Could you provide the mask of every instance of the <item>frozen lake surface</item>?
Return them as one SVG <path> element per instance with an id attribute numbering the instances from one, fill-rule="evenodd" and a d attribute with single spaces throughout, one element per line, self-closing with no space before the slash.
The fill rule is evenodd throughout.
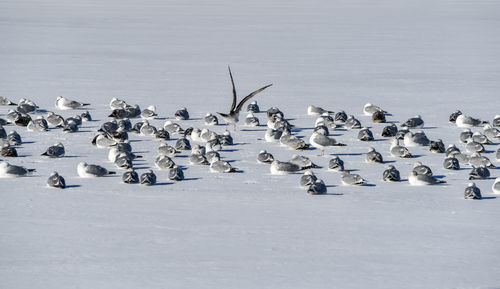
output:
<path id="1" fill-rule="evenodd" d="M 59 129 L 43 133 L 28 132 L 23 127 L 5 126 L 6 130 L 17 129 L 26 143 L 17 149 L 21 157 L 7 161 L 38 170 L 30 177 L 0 180 L 0 288 L 436 288 L 498 288 L 500 284 L 500 209 L 500 197 L 492 194 L 493 178 L 499 176 L 499 169 L 491 169 L 492 179 L 475 181 L 486 199 L 466 202 L 463 197 L 469 169 L 452 172 L 442 169 L 443 154 L 430 154 L 427 148 L 411 148 L 417 159 L 395 159 L 389 155 L 389 142 L 379 136 L 385 124 L 373 124 L 361 109 L 369 101 L 391 112 L 388 120 L 400 123 L 419 113 L 425 119 L 425 133 L 433 140 L 440 138 L 465 150 L 458 137 L 460 130 L 447 119 L 454 110 L 490 121 L 500 110 L 500 1 L 165 1 L 118 1 L 4 0 L 0 2 L 0 61 L 1 67 L 0 94 L 16 101 L 23 96 L 32 99 L 44 110 L 53 110 L 56 96 L 61 95 L 91 103 L 89 111 L 97 121 L 85 123 L 78 134 L 63 134 Z M 188 165 L 188 157 L 173 159 L 185 168 L 186 182 L 171 183 L 166 172 L 155 169 L 154 162 L 159 141 L 131 134 L 133 149 L 145 158 L 137 164 L 140 173 L 150 166 L 158 175 L 160 184 L 152 187 L 122 184 L 119 176 L 96 179 L 79 179 L 75 167 L 81 160 L 116 170 L 107 160 L 107 151 L 90 145 L 96 130 L 110 113 L 108 102 L 114 96 L 145 108 L 155 103 L 162 118 L 151 123 L 160 126 L 184 105 L 190 111 L 192 120 L 178 122 L 184 127 L 204 127 L 203 116 L 208 112 L 228 112 L 232 95 L 226 65 L 231 66 L 240 97 L 270 82 L 275 85 L 255 97 L 262 110 L 277 105 L 298 129 L 297 134 L 309 142 L 315 118 L 306 114 L 306 107 L 312 104 L 354 115 L 364 124 L 371 126 L 377 141 L 369 143 L 357 141 L 357 130 L 333 132 L 347 147 L 328 149 L 322 158 L 317 150 L 300 151 L 322 167 L 313 170 L 328 186 L 329 196 L 310 196 L 299 185 L 300 174 L 271 176 L 268 166 L 256 163 L 256 153 L 265 148 L 281 161 L 288 160 L 295 152 L 263 140 L 265 126 L 250 129 L 241 125 L 232 134 L 236 144 L 220 154 L 243 172 L 232 174 L 210 173 L 208 167 Z M 374 147 L 407 178 L 415 160 L 430 166 L 436 175 L 444 175 L 447 186 L 413 187 L 406 182 L 384 183 L 381 176 L 386 165 L 364 163 L 368 146 Z M 342 187 L 339 174 L 327 171 L 328 159 L 338 153 L 347 166 L 369 180 L 372 186 Z M 66 158 L 48 160 L 38 155 L 58 140 L 66 144 Z M 44 186 L 51 171 L 57 170 L 73 188 L 58 191 Z M 485 153 L 499 167 L 494 155 L 499 141 Z M 68 118 L 76 111 L 56 111 Z M 5 118 L 8 107 L 0 107 L 0 117 Z M 224 125 L 212 129 L 222 134 Z M 256 115 L 265 124 L 265 113 Z"/>

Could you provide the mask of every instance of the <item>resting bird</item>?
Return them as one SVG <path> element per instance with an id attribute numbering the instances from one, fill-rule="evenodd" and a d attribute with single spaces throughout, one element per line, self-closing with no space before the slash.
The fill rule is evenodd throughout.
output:
<path id="1" fill-rule="evenodd" d="M 233 91 L 233 99 L 232 104 L 230 110 L 228 114 L 218 112 L 218 113 L 226 122 L 226 129 L 227 131 L 227 126 L 231 124 L 234 126 L 234 130 L 236 130 L 236 124 L 238 123 L 239 119 L 239 114 L 244 104 L 251 98 L 265 89 L 271 86 L 272 84 L 267 85 L 251 93 L 241 100 L 238 104 L 239 105 L 236 104 L 237 100 L 237 96 L 233 78 L 230 68 L 231 67 L 228 67 L 232 85 Z"/>

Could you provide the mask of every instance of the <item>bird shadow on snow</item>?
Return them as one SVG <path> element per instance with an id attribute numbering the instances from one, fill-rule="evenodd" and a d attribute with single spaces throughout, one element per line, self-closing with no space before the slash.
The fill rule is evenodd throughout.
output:
<path id="1" fill-rule="evenodd" d="M 66 188 L 74 188 L 81 187 L 81 185 L 66 185 Z"/>
<path id="2" fill-rule="evenodd" d="M 434 126 L 430 126 L 428 127 L 424 127 L 421 129 L 436 129 L 439 127 Z"/>
<path id="3" fill-rule="evenodd" d="M 266 131 L 266 129 L 242 129 L 239 131 L 254 132 Z"/>
<path id="4" fill-rule="evenodd" d="M 377 185 L 373 184 L 367 183 L 369 184 L 364 184 L 361 186 L 368 187 L 374 187 Z"/>
<path id="5" fill-rule="evenodd" d="M 328 154 L 331 156 L 359 156 L 365 154 L 363 153 L 337 153 L 333 154 Z"/>
<path id="6" fill-rule="evenodd" d="M 154 185 L 158 186 L 167 185 L 171 185 L 175 183 L 173 182 L 158 182 Z"/>
<path id="7" fill-rule="evenodd" d="M 498 197 L 493 196 L 489 196 L 487 197 L 483 197 L 480 199 L 495 199 Z"/>
<path id="8" fill-rule="evenodd" d="M 395 163 L 397 161 L 393 160 L 389 160 L 391 161 L 384 161 L 383 164 Z"/>
<path id="9" fill-rule="evenodd" d="M 199 177 L 193 177 L 189 178 L 185 178 L 181 181 L 192 181 L 202 179 Z"/>

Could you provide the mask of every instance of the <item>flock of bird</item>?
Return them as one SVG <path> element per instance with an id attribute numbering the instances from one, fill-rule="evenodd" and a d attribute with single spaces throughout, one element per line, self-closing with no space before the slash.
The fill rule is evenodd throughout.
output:
<path id="1" fill-rule="evenodd" d="M 233 96 L 229 113 L 217 113 L 225 120 L 226 130 L 223 134 L 218 134 L 208 128 L 220 124 L 216 114 L 207 113 L 204 119 L 206 127 L 200 129 L 195 127 L 183 128 L 176 121 L 168 120 L 159 129 L 149 122 L 158 117 L 156 106 L 150 106 L 143 110 L 137 105 L 130 105 L 124 100 L 112 98 L 109 104 L 110 109 L 109 120 L 102 123 L 90 143 L 99 148 L 109 150 L 108 158 L 118 169 L 123 169 L 122 183 L 152 185 L 157 184 L 157 175 L 150 169 L 139 175 L 134 168 L 134 161 L 142 156 L 135 154 L 129 139 L 129 132 L 159 140 L 158 154 L 154 162 L 157 169 L 168 171 L 168 179 L 175 181 L 183 181 L 185 167 L 176 165 L 175 158 L 183 151 L 190 151 L 189 161 L 191 165 L 206 165 L 215 173 L 230 173 L 238 170 L 221 157 L 223 147 L 234 145 L 229 126 L 236 127 L 245 104 L 256 95 L 272 85 L 267 85 L 249 94 L 238 103 L 233 77 L 229 68 Z M 453 144 L 445 146 L 442 140 L 430 140 L 423 130 L 425 121 L 418 115 L 407 120 L 398 127 L 392 122 L 382 129 L 381 137 L 390 139 L 389 153 L 395 158 L 412 158 L 411 147 L 428 147 L 430 152 L 444 155 L 442 166 L 448 170 L 457 170 L 465 166 L 470 166 L 469 180 L 490 179 L 490 169 L 497 167 L 483 154 L 487 147 L 496 145 L 500 139 L 500 115 L 495 116 L 491 123 L 468 116 L 457 110 L 449 116 L 449 121 L 464 129 L 457 137 L 465 146 L 465 152 Z M 364 142 L 374 141 L 373 132 L 352 115 L 347 115 L 344 111 L 334 112 L 312 105 L 307 108 L 307 114 L 317 117 L 308 143 L 295 133 L 296 128 L 279 108 L 273 107 L 266 111 L 267 129 L 263 138 L 257 141 L 275 142 L 292 150 L 302 151 L 315 147 L 323 157 L 326 149 L 337 146 L 339 151 L 346 145 L 331 136 L 331 132 L 340 128 L 358 131 L 358 140 Z M 50 127 L 62 129 L 66 133 L 77 133 L 83 122 L 92 121 L 92 117 L 88 111 L 65 119 L 54 112 L 47 112 L 46 116 L 31 117 L 39 108 L 33 101 L 22 98 L 17 104 L 5 97 L 0 97 L 0 106 L 15 106 L 0 121 L 1 156 L 8 159 L 18 157 L 17 149 L 23 142 L 20 135 L 13 129 L 8 134 L 3 126 L 13 125 L 24 127 L 29 131 L 42 132 L 48 131 Z M 289 161 L 280 161 L 263 149 L 256 157 L 258 163 L 269 164 L 271 175 L 291 174 L 304 171 L 298 183 L 310 194 L 324 194 L 328 191 L 325 183 L 315 175 L 312 169 L 319 167 L 304 155 L 294 154 Z M 447 182 L 433 175 L 431 167 L 416 161 L 408 177 L 409 185 L 439 185 Z M 362 176 L 344 168 L 344 162 L 337 154 L 328 161 L 328 170 L 340 172 L 340 179 L 343 185 L 364 185 L 368 182 Z M 76 168 L 79 178 L 100 177 L 116 173 L 100 165 L 80 162 Z M 0 161 L 0 177 L 18 177 L 27 175 L 35 170 L 11 164 L 5 159 Z M 388 112 L 378 106 L 367 103 L 363 108 L 363 113 L 371 118 L 373 123 L 386 123 Z M 255 100 L 246 106 L 247 115 L 243 125 L 252 127 L 264 125 L 256 114 L 262 112 Z M 54 106 L 60 110 L 84 110 L 89 104 L 58 96 Z M 382 174 L 383 181 L 398 182 L 404 181 L 395 165 L 388 165 Z M 42 155 L 52 159 L 65 157 L 65 145 L 57 143 L 46 149 Z M 47 186 L 65 189 L 65 178 L 55 171 L 48 177 Z M 481 191 L 472 181 L 465 189 L 464 195 L 465 199 L 481 199 Z M 370 147 L 365 155 L 366 162 L 385 163 L 381 153 Z M 175 113 L 175 120 L 187 120 L 191 117 L 185 107 Z M 493 193 L 500 193 L 500 178 L 496 178 L 492 187 Z M 179 136 L 173 146 L 167 142 L 174 135 Z M 496 160 L 500 161 L 500 147 L 496 152 Z M 482 126 L 482 131 L 471 131 Z"/>

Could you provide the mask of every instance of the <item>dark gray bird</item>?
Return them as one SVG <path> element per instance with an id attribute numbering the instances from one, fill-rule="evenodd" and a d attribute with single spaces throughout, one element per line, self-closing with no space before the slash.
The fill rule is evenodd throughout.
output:
<path id="1" fill-rule="evenodd" d="M 237 104 L 237 95 L 232 74 L 230 69 L 228 66 L 231 81 L 233 90 L 233 99 L 232 104 L 230 110 L 228 114 L 217 112 L 226 122 L 226 130 L 228 125 L 233 125 L 236 131 L 236 125 L 239 120 L 239 114 L 243 106 L 248 100 L 268 87 L 272 86 L 272 84 L 267 85 L 251 93 L 245 97 Z"/>
<path id="2" fill-rule="evenodd" d="M 314 182 L 314 183 L 310 185 L 307 191 L 309 194 L 313 195 L 326 194 L 327 192 L 327 188 L 323 181 L 319 179 Z"/>
<path id="3" fill-rule="evenodd" d="M 382 137 L 393 137 L 397 135 L 398 130 L 397 126 L 393 123 L 383 128 L 382 133 Z"/>
<path id="4" fill-rule="evenodd" d="M 490 177 L 490 172 L 488 168 L 483 166 L 475 167 L 473 165 L 473 167 L 469 174 L 469 180 L 480 179 L 486 179 Z"/>
<path id="5" fill-rule="evenodd" d="M 469 183 L 467 187 L 464 192 L 464 198 L 467 199 L 476 199 L 478 200 L 482 198 L 482 196 L 479 188 L 473 183 Z"/>
<path id="6" fill-rule="evenodd" d="M 122 178 L 123 183 L 128 184 L 135 184 L 139 183 L 139 177 L 136 171 L 132 168 L 123 173 Z"/>
<path id="7" fill-rule="evenodd" d="M 368 152 L 365 157 L 366 161 L 369 162 L 379 163 L 383 163 L 383 159 L 382 155 L 378 152 L 372 147 L 370 147 Z"/>
<path id="8" fill-rule="evenodd" d="M 471 138 L 473 134 L 471 130 L 469 128 L 465 128 L 460 134 L 459 138 L 462 143 L 467 143 L 467 141 Z"/>
<path id="9" fill-rule="evenodd" d="M 414 165 L 413 170 L 415 172 L 419 175 L 433 176 L 432 170 L 428 166 L 424 165 L 420 162 L 416 162 Z"/>
<path id="10" fill-rule="evenodd" d="M 155 174 L 152 170 L 148 170 L 148 171 L 140 175 L 140 184 L 147 185 L 145 186 L 150 186 L 156 184 L 157 178 Z"/>
<path id="11" fill-rule="evenodd" d="M 442 140 L 440 139 L 439 139 L 435 141 L 431 141 L 430 146 L 430 151 L 433 153 L 444 153 L 445 151 L 445 146 Z"/>
<path id="12" fill-rule="evenodd" d="M 175 165 L 169 170 L 168 177 L 171 180 L 176 181 L 180 181 L 184 179 L 184 175 L 182 169 Z"/>
<path id="13" fill-rule="evenodd" d="M 348 129 L 360 129 L 361 127 L 361 122 L 352 115 L 349 115 L 345 122 L 344 126 Z"/>
<path id="14" fill-rule="evenodd" d="M 318 166 L 315 164 L 307 157 L 295 154 L 293 155 L 292 156 L 290 162 L 291 163 L 298 165 L 301 169 L 302 170 L 306 169 L 315 168 Z"/>
<path id="15" fill-rule="evenodd" d="M 59 142 L 55 144 L 47 148 L 47 149 L 44 153 L 40 154 L 43 156 L 47 156 L 51 158 L 57 158 L 64 157 L 65 153 L 65 148 L 63 144 Z"/>
<path id="16" fill-rule="evenodd" d="M 314 173 L 310 170 L 308 170 L 304 172 L 300 179 L 300 186 L 306 188 L 307 188 L 313 184 L 318 179 Z"/>
<path id="17" fill-rule="evenodd" d="M 459 160 L 454 157 L 446 157 L 443 162 L 443 166 L 445 169 L 452 170 L 459 170 L 460 168 Z"/>
<path id="18" fill-rule="evenodd" d="M 204 119 L 206 125 L 211 126 L 218 125 L 218 120 L 217 116 L 216 116 L 211 113 L 207 113 Z"/>
<path id="19" fill-rule="evenodd" d="M 247 107 L 247 112 L 258 113 L 260 112 L 260 109 L 257 103 L 258 102 L 254 100 L 254 101 L 251 102 Z"/>
<path id="20" fill-rule="evenodd" d="M 7 136 L 7 141 L 9 145 L 13 146 L 17 146 L 22 144 L 22 140 L 20 135 L 15 131 L 13 130 L 12 132 L 11 130 Z"/>
<path id="21" fill-rule="evenodd" d="M 386 122 L 386 118 L 384 112 L 382 111 L 377 111 L 372 114 L 372 122 L 377 123 L 384 123 Z"/>
<path id="22" fill-rule="evenodd" d="M 178 139 L 175 144 L 175 149 L 178 150 L 191 150 L 191 146 L 189 140 L 183 137 L 182 137 Z"/>
<path id="23" fill-rule="evenodd" d="M 359 130 L 358 135 L 358 139 L 361 141 L 373 141 L 374 139 L 373 134 L 369 128 L 363 128 Z"/>
<path id="24" fill-rule="evenodd" d="M 82 119 L 82 121 L 87 121 L 85 122 L 92 121 L 92 118 L 89 112 L 90 111 L 87 111 L 83 112 L 80 116 Z"/>
<path id="25" fill-rule="evenodd" d="M 66 188 L 65 179 L 61 176 L 57 173 L 59 172 L 54 171 L 49 177 L 47 181 L 47 185 L 50 187 L 58 188 L 62 189 Z"/>
<path id="26" fill-rule="evenodd" d="M 175 118 L 178 120 L 188 120 L 189 118 L 189 114 L 187 108 L 183 107 L 175 112 Z"/>
<path id="27" fill-rule="evenodd" d="M 457 110 L 453 112 L 449 117 L 449 122 L 451 123 L 455 123 L 458 116 L 462 114 L 463 113 L 459 110 Z"/>
<path id="28" fill-rule="evenodd" d="M 261 150 L 257 156 L 257 161 L 260 163 L 265 163 L 269 164 L 273 162 L 274 160 L 274 159 L 273 155 L 264 150 Z"/>
<path id="29" fill-rule="evenodd" d="M 334 117 L 334 121 L 340 123 L 344 123 L 347 119 L 347 113 L 346 115 L 345 111 L 341 110 L 342 111 L 337 112 Z"/>
<path id="30" fill-rule="evenodd" d="M 385 171 L 383 173 L 383 180 L 387 182 L 398 182 L 402 179 L 400 177 L 400 173 L 393 165 L 389 165 Z"/>
<path id="31" fill-rule="evenodd" d="M 423 128 L 424 124 L 424 122 L 421 116 L 420 115 L 416 115 L 415 117 L 410 118 L 400 126 L 412 129 L 410 128 Z"/>
<path id="32" fill-rule="evenodd" d="M 330 159 L 328 167 L 329 170 L 338 171 L 344 171 L 344 164 L 343 160 L 342 160 L 337 156 L 336 156 L 331 159 Z"/>
<path id="33" fill-rule="evenodd" d="M 155 165 L 160 169 L 162 170 L 166 170 L 172 168 L 175 164 L 175 163 L 172 159 L 165 155 L 161 155 L 157 157 L 155 161 Z"/>
<path id="34" fill-rule="evenodd" d="M 8 144 L 9 143 L 5 143 L 1 150 L 1 156 L 6 157 L 18 157 L 18 154 L 16 149 Z"/>
<path id="35" fill-rule="evenodd" d="M 0 177 L 17 177 L 24 176 L 31 172 L 35 172 L 35 169 L 27 169 L 21 166 L 13 165 L 12 165 L 5 161 L 1 161 L 3 162 L 0 162 Z"/>

